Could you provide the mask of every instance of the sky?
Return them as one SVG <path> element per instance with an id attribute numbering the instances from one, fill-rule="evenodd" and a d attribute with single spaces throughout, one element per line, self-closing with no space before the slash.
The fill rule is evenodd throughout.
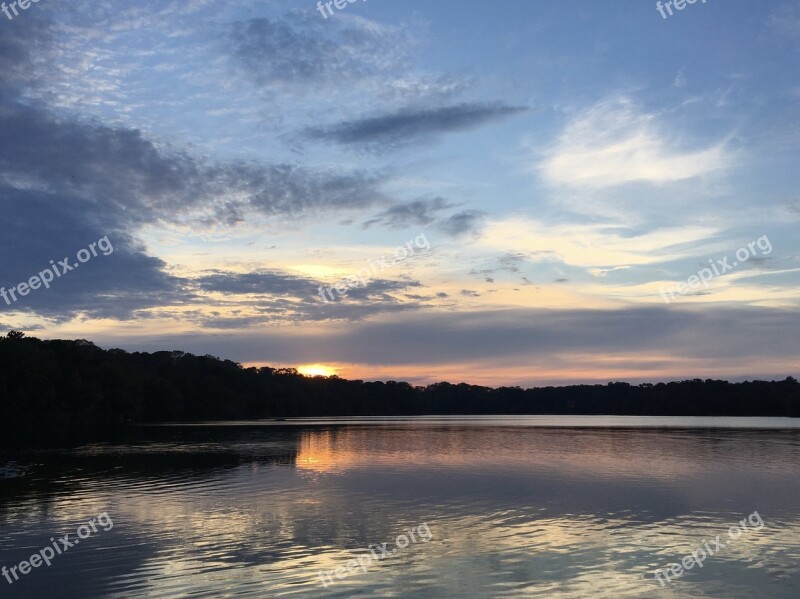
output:
<path id="1" fill-rule="evenodd" d="M 541 1 L 365 0 L 326 6 L 309 0 L 169 1 L 42 0 L 0 14 L 0 281 L 0 330 L 18 329 L 42 338 L 79 338 L 132 351 L 180 350 L 229 358 L 248 366 L 270 365 L 350 378 L 531 386 L 625 380 L 635 383 L 699 378 L 768 379 L 799 375 L 800 353 L 800 1 L 706 0 L 662 10 L 651 1 Z"/>

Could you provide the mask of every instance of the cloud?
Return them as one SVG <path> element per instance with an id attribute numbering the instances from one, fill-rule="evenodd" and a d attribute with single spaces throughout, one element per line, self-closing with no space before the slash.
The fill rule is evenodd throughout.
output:
<path id="1" fill-rule="evenodd" d="M 234 24 L 231 36 L 234 59 L 254 83 L 263 86 L 282 84 L 335 83 L 358 80 L 398 68 L 413 41 L 402 28 L 385 26 L 363 19 L 349 19 L 345 21 L 321 23 L 321 19 L 291 13 L 283 19 L 258 18 Z"/>
<path id="2" fill-rule="evenodd" d="M 234 190 L 239 189 L 247 200 L 243 205 L 252 207 L 269 216 L 289 216 L 296 217 L 313 214 L 361 209 L 375 205 L 389 203 L 390 199 L 379 189 L 384 180 L 383 176 L 361 172 L 342 172 L 290 167 L 286 165 L 255 165 L 230 166 L 222 178 L 224 184 L 223 189 Z"/>
<path id="3" fill-rule="evenodd" d="M 687 79 L 685 73 L 685 68 L 681 67 L 679 70 L 673 82 L 673 85 L 678 88 L 685 87 L 687 83 Z"/>
<path id="4" fill-rule="evenodd" d="M 730 166 L 731 158 L 723 142 L 701 149 L 688 149 L 680 147 L 665 136 L 657 125 L 655 116 L 639 111 L 629 99 L 622 97 L 604 101 L 578 114 L 566 128 L 552 147 L 547 150 L 545 160 L 537 167 L 550 184 L 592 188 L 605 188 L 635 182 L 662 184 L 699 177 Z"/>
<path id="5" fill-rule="evenodd" d="M 36 86 L 39 82 L 37 76 L 52 58 L 53 44 L 55 37 L 52 24 L 40 15 L 31 15 L 31 18 L 16 19 L 12 26 L 4 27 L 2 36 L 0 36 L 0 96 L 7 94 L 15 94 L 20 88 Z"/>
<path id="6" fill-rule="evenodd" d="M 83 122 L 55 120 L 45 109 L 0 100 L 0 199 L 8 232 L 0 240 L 5 267 L 0 269 L 3 283 L 13 285 L 39 272 L 50 260 L 70 254 L 105 235 L 111 235 L 123 247 L 110 259 L 99 260 L 47 293 L 33 296 L 19 309 L 34 310 L 47 317 L 68 317 L 77 313 L 107 317 L 130 318 L 134 310 L 189 301 L 181 292 L 182 281 L 166 275 L 163 261 L 148 256 L 134 238 L 143 224 L 188 224 L 196 227 L 235 226 L 250 211 L 278 219 L 361 208 L 388 201 L 378 189 L 379 178 L 358 173 L 330 173 L 282 165 L 234 164 L 208 165 L 185 154 L 156 147 L 138 131 Z"/>
<path id="7" fill-rule="evenodd" d="M 6 258 L 0 262 L 0 285 L 11 288 L 50 267 L 51 262 L 69 258 L 69 264 L 76 263 L 76 253 L 107 235 L 115 251 L 107 256 L 101 253 L 76 269 L 55 280 L 50 289 L 40 288 L 9 306 L 0 301 L 0 310 L 34 313 L 52 320 L 66 320 L 78 314 L 96 318 L 115 318 L 125 320 L 133 317 L 135 311 L 160 306 L 181 305 L 191 301 L 193 297 L 185 288 L 185 281 L 166 272 L 164 261 L 148 255 L 132 237 L 109 220 L 104 223 L 88 217 L 77 208 L 81 204 L 66 196 L 55 198 L 47 194 L 0 186 L 0 210 L 4 215 L 4 231 L 0 238 L 0 254 Z"/>
<path id="8" fill-rule="evenodd" d="M 568 372 L 571 359 L 577 362 L 587 356 L 636 356 L 649 364 L 658 359 L 664 371 L 649 378 L 666 377 L 676 355 L 695 363 L 694 370 L 703 370 L 710 376 L 729 371 L 733 365 L 741 369 L 744 360 L 754 371 L 761 370 L 771 360 L 776 364 L 796 363 L 800 356 L 795 340 L 800 334 L 800 318 L 796 310 L 737 308 L 720 307 L 712 311 L 660 307 L 617 310 L 546 310 L 530 309 L 402 314 L 376 321 L 367 321 L 357 328 L 343 326 L 330 329 L 307 338 L 279 330 L 226 337 L 201 335 L 182 335 L 144 342 L 125 340 L 127 346 L 139 349 L 159 349 L 175 347 L 201 354 L 211 353 L 239 360 L 270 363 L 306 363 L 310 361 L 376 365 L 463 364 L 493 362 L 523 363 L 527 361 L 562 367 Z M 121 339 L 114 337 L 105 342 L 118 344 Z"/>
<path id="9" fill-rule="evenodd" d="M 429 199 L 419 199 L 411 202 L 395 204 L 363 224 L 365 228 L 378 224 L 392 228 L 408 228 L 412 226 L 427 226 L 437 221 L 437 214 L 453 206 L 450 202 L 440 196 Z"/>
<path id="10" fill-rule="evenodd" d="M 192 280 L 202 291 L 230 294 L 258 294 L 306 297 L 312 294 L 321 283 L 315 280 L 276 271 L 260 271 L 244 273 L 235 273 L 219 271 L 215 271 Z"/>
<path id="11" fill-rule="evenodd" d="M 410 202 L 395 204 L 364 223 L 364 228 L 368 228 L 376 224 L 395 229 L 405 229 L 413 227 L 432 227 L 451 237 L 459 237 L 470 234 L 476 235 L 480 232 L 486 217 L 486 212 L 475 210 L 465 210 L 446 216 L 439 216 L 440 213 L 455 206 L 441 196 L 429 199 L 421 199 Z"/>
<path id="12" fill-rule="evenodd" d="M 6 105 L 0 116 L 0 167 L 7 180 L 19 185 L 69 194 L 86 201 L 86 209 L 111 214 L 139 224 L 157 220 L 175 222 L 217 222 L 226 226 L 242 220 L 241 211 L 251 208 L 269 216 L 296 216 L 320 211 L 359 208 L 387 200 L 378 190 L 379 177 L 364 174 L 317 171 L 285 165 L 246 163 L 208 164 L 185 153 L 158 148 L 138 130 L 107 127 L 99 124 L 57 120 L 43 109 L 19 105 Z"/>
<path id="13" fill-rule="evenodd" d="M 213 271 L 206 275 L 193 279 L 192 283 L 202 291 L 222 293 L 232 295 L 252 294 L 296 297 L 305 300 L 311 299 L 315 302 L 319 299 L 318 292 L 320 286 L 327 288 L 331 284 L 326 284 L 319 280 L 307 278 L 278 271 L 259 271 L 244 273 L 238 273 L 219 271 Z M 389 293 L 398 292 L 411 288 L 421 286 L 420 282 L 404 280 L 396 281 L 381 279 L 371 279 L 365 284 L 358 284 L 348 288 L 347 293 L 341 296 L 334 291 L 334 297 L 344 301 L 348 299 L 353 300 L 387 299 Z"/>
<path id="14" fill-rule="evenodd" d="M 421 283 L 417 281 L 405 280 L 396 281 L 377 279 L 367 281 L 366 285 L 359 285 L 349 288 L 347 292 L 343 297 L 352 300 L 375 301 L 393 301 L 394 299 L 390 294 L 406 291 L 406 289 L 422 287 Z"/>
<path id="15" fill-rule="evenodd" d="M 469 275 L 482 279 L 488 283 L 494 283 L 495 279 L 490 275 L 494 275 L 494 270 L 490 269 L 473 269 L 469 271 Z"/>
<path id="16" fill-rule="evenodd" d="M 624 270 L 628 270 L 632 267 L 628 266 L 618 266 L 612 268 L 602 269 L 598 268 L 594 269 L 590 269 L 591 274 L 596 277 L 601 278 L 605 278 L 609 274 L 617 271 Z"/>
<path id="17" fill-rule="evenodd" d="M 800 216 L 800 200 L 791 202 L 787 202 L 784 207 L 786 212 L 793 217 L 797 217 Z"/>
<path id="18" fill-rule="evenodd" d="M 58 117 L 47 105 L 26 98 L 32 87 L 45 82 L 30 77 L 30 71 L 41 72 L 43 61 L 54 60 L 52 25 L 36 19 L 26 19 L 5 32 L 0 42 L 0 121 L 0 170 L 7 185 L 67 195 L 82 200 L 93 217 L 105 212 L 112 214 L 105 219 L 141 223 L 158 221 L 185 222 L 195 216 L 199 222 L 217 221 L 226 226 L 241 221 L 243 211 L 254 209 L 271 216 L 296 216 L 306 213 L 363 207 L 388 200 L 377 190 L 384 178 L 359 172 L 345 172 L 250 161 L 215 163 L 163 144 L 158 145 L 136 128 L 105 125 L 94 120 Z"/>
<path id="19" fill-rule="evenodd" d="M 494 249 L 505 250 L 512 247 L 517 252 L 524 252 L 529 260 L 559 260 L 567 264 L 588 269 L 608 269 L 637 265 L 656 264 L 701 255 L 721 246 L 718 241 L 719 231 L 712 228 L 696 226 L 665 228 L 644 232 L 639 232 L 618 224 L 550 225 L 539 221 L 517 217 L 488 223 L 478 243 Z"/>
<path id="20" fill-rule="evenodd" d="M 437 228 L 447 234 L 453 237 L 461 237 L 467 235 L 478 235 L 482 230 L 487 214 L 484 212 L 476 210 L 465 210 L 440 221 L 437 224 Z"/>
<path id="21" fill-rule="evenodd" d="M 163 145 L 157 145 L 137 129 L 105 125 L 94 121 L 59 117 L 48 107 L 25 96 L 39 82 L 30 78 L 26 71 L 38 64 L 37 50 L 47 57 L 52 36 L 48 25 L 28 18 L 6 31 L 0 41 L 0 61 L 6 68 L 0 71 L 0 203 L 6 228 L 0 240 L 0 285 L 14 286 L 46 268 L 51 260 L 60 260 L 108 234 L 116 249 L 112 256 L 97 258 L 59 281 L 49 290 L 32 294 L 8 309 L 31 312 L 50 319 L 65 320 L 80 314 L 97 318 L 129 319 L 157 307 L 184 306 L 198 299 L 186 289 L 187 280 L 170 275 L 165 262 L 150 255 L 136 237 L 144 225 L 191 225 L 195 227 L 236 226 L 252 212 L 279 220 L 363 208 L 389 202 L 379 189 L 383 178 L 358 172 L 334 172 L 287 165 L 246 162 L 212 163 Z"/>
<path id="22" fill-rule="evenodd" d="M 337 123 L 325 128 L 311 128 L 306 131 L 306 137 L 351 146 L 355 146 L 372 151 L 380 152 L 410 144 L 429 142 L 446 133 L 469 130 L 481 125 L 525 112 L 527 108 L 510 106 L 499 104 L 463 104 L 427 109 L 408 108 L 374 117 Z"/>
<path id="23" fill-rule="evenodd" d="M 554 252 L 540 250 L 538 251 L 509 251 L 504 253 L 498 260 L 498 265 L 497 269 L 507 271 L 513 273 L 519 273 L 522 267 L 526 262 L 533 261 L 540 261 L 543 256 L 557 259 L 558 255 Z"/>
<path id="24" fill-rule="evenodd" d="M 316 11 L 289 12 L 280 18 L 257 18 L 235 23 L 228 38 L 229 45 L 224 51 L 232 60 L 233 71 L 261 90 L 272 93 L 271 101 L 279 103 L 288 96 L 292 100 L 283 107 L 290 112 L 297 107 L 293 98 L 307 96 L 318 98 L 322 92 L 338 107 L 371 104 L 378 101 L 390 104 L 420 102 L 443 102 L 462 93 L 473 84 L 472 80 L 433 73 L 421 72 L 414 68 L 413 52 L 419 45 L 415 35 L 419 28 L 404 24 L 388 25 L 351 14 L 323 21 Z"/>
<path id="25" fill-rule="evenodd" d="M 331 290 L 332 298 L 328 295 L 325 302 L 320 295 L 320 288 L 328 289 L 332 283 L 295 275 L 284 271 L 264 270 L 242 273 L 214 270 L 187 281 L 187 288 L 202 294 L 214 293 L 222 296 L 213 300 L 206 296 L 196 303 L 200 308 L 190 311 L 182 310 L 178 313 L 163 310 L 155 314 L 160 318 L 179 318 L 203 327 L 244 330 L 256 326 L 283 323 L 304 323 L 341 320 L 358 321 L 370 316 L 418 309 L 427 298 L 409 295 L 406 290 L 422 287 L 420 282 L 407 279 L 398 280 L 370 279 L 364 284 L 353 284 L 343 296 Z M 257 295 L 257 300 L 246 296 Z M 217 306 L 209 311 L 208 306 Z"/>
<path id="26" fill-rule="evenodd" d="M 9 312 L 33 313 L 51 320 L 66 320 L 78 314 L 96 318 L 130 319 L 136 310 L 156 306 L 169 306 L 191 301 L 181 279 L 167 274 L 164 261 L 148 255 L 130 232 L 141 219 L 145 202 L 175 193 L 187 165 L 181 156 L 168 161 L 135 131 L 109 128 L 94 124 L 58 119 L 43 106 L 24 99 L 26 93 L 46 83 L 41 77 L 47 62 L 53 58 L 53 26 L 38 12 L 5 29 L 0 42 L 0 209 L 4 216 L 4 229 L 0 241 L 0 285 L 11 288 L 50 267 L 52 261 L 68 257 L 73 264 L 77 251 L 107 235 L 114 247 L 113 255 L 99 256 L 53 282 L 50 289 L 40 288 L 9 306 L 0 301 L 0 309 Z"/>

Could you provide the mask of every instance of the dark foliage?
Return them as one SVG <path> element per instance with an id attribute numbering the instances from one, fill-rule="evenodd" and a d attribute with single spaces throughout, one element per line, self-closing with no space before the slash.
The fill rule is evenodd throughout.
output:
<path id="1" fill-rule="evenodd" d="M 418 388 L 403 382 L 368 382 L 329 377 L 306 378 L 293 369 L 245 368 L 232 361 L 180 352 L 130 353 L 116 349 L 105 351 L 86 341 L 43 341 L 14 331 L 0 340 L 0 443 L 7 445 L 58 444 L 81 440 L 110 438 L 134 423 L 145 423 L 317 416 L 363 416 L 445 414 L 683 415 L 702 416 L 800 416 L 800 384 L 793 378 L 775 382 L 758 381 L 737 383 L 713 380 L 634 385 L 619 383 L 526 389 L 515 387 L 490 388 L 464 384 L 438 383 Z"/>

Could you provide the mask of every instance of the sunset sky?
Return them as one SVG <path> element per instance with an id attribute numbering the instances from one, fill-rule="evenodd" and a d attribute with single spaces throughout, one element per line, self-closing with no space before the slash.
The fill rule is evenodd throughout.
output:
<path id="1" fill-rule="evenodd" d="M 303 366 L 349 378 L 535 385 L 624 380 L 635 382 L 698 378 L 784 378 L 800 371 L 800 3 L 786 0 L 710 0 L 689 5 L 665 20 L 650 1 L 376 0 L 350 3 L 323 16 L 313 0 L 199 0 L 131 2 L 42 0 L 9 19 L 0 12 L 0 206 L 2 210 L 0 285 L 8 290 L 106 237 L 115 251 L 95 256 L 12 302 L 0 300 L 0 330 L 18 329 L 42 338 L 86 338 L 105 348 L 150 351 L 176 349 L 232 359 L 247 365 Z M 319 291 L 371 267 L 371 277 L 325 301 Z M 670 297 L 666 291 L 725 261 L 729 269 Z"/>

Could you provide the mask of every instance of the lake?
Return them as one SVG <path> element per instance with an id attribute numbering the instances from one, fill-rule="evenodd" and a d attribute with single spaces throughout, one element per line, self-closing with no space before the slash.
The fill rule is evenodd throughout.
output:
<path id="1" fill-rule="evenodd" d="M 800 420 L 772 418 L 513 417 L 322 419 L 144 427 L 123 442 L 88 445 L 70 450 L 31 451 L 0 456 L 0 563 L 7 569 L 0 579 L 1 597 L 147 597 L 158 598 L 371 597 L 712 598 L 800 598 Z M 669 580 L 655 578 L 656 570 L 666 570 Z"/>

